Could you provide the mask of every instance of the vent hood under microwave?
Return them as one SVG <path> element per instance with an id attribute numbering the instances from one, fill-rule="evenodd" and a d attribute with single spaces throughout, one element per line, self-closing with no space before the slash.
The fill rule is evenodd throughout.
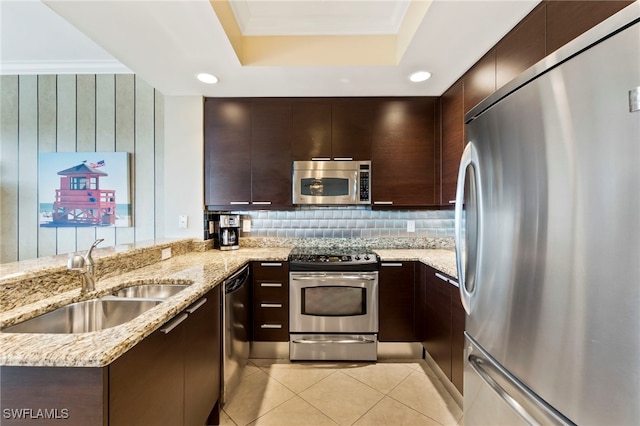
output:
<path id="1" fill-rule="evenodd" d="M 371 200 L 370 184 L 371 180 L 371 161 L 293 161 L 292 195 L 293 204 L 302 205 L 371 205 Z"/>

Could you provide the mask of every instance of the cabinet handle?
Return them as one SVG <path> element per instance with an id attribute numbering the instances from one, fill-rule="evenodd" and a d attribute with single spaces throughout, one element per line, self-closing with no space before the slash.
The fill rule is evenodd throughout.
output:
<path id="1" fill-rule="evenodd" d="M 267 267 L 281 267 L 282 265 L 282 263 L 280 262 L 271 263 L 265 262 L 266 263 L 261 263 L 260 266 Z"/>
<path id="2" fill-rule="evenodd" d="M 250 203 L 247 201 L 230 201 L 230 205 L 247 205 Z"/>
<path id="3" fill-rule="evenodd" d="M 282 287 L 282 283 L 260 283 L 260 286 L 263 287 Z"/>
<path id="4" fill-rule="evenodd" d="M 270 205 L 273 203 L 270 201 L 253 201 L 252 204 L 257 205 Z"/>
<path id="5" fill-rule="evenodd" d="M 263 308 L 282 308 L 282 304 L 276 303 L 261 303 L 260 307 Z"/>
<path id="6" fill-rule="evenodd" d="M 351 161 L 354 159 L 351 157 L 334 157 L 334 160 L 337 161 Z"/>
<path id="7" fill-rule="evenodd" d="M 458 282 L 455 281 L 448 278 L 441 274 L 436 272 L 435 275 L 435 276 L 444 281 L 453 285 L 457 287 L 459 287 L 459 286 Z"/>
<path id="8" fill-rule="evenodd" d="M 164 327 L 160 329 L 161 332 L 165 334 L 169 333 L 174 329 L 181 323 L 186 320 L 188 316 L 186 313 L 181 313 L 178 317 L 174 318 L 171 322 Z"/>
<path id="9" fill-rule="evenodd" d="M 392 205 L 393 203 L 393 201 L 374 201 L 374 204 L 377 205 Z"/>
<path id="10" fill-rule="evenodd" d="M 451 200 L 447 202 L 450 204 L 455 204 L 456 202 L 456 200 Z"/>
<path id="11" fill-rule="evenodd" d="M 384 267 L 402 267 L 403 265 L 403 263 L 381 263 L 381 266 Z"/>
<path id="12" fill-rule="evenodd" d="M 312 157 L 311 161 L 328 161 L 331 159 L 328 157 Z"/>
<path id="13" fill-rule="evenodd" d="M 282 327 L 282 325 L 280 324 L 261 324 L 261 328 L 264 329 L 281 329 Z"/>
<path id="14" fill-rule="evenodd" d="M 192 314 L 196 311 L 207 302 L 207 298 L 203 298 L 198 301 L 190 306 L 186 309 L 185 309 L 187 313 Z"/>

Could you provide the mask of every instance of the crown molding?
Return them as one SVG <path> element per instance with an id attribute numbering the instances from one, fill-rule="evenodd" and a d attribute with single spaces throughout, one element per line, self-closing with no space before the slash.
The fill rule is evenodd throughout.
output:
<path id="1" fill-rule="evenodd" d="M 4 61 L 0 62 L 0 75 L 18 75 L 22 74 L 26 75 L 43 74 L 131 74 L 134 72 L 116 60 L 77 60 L 75 61 Z"/>

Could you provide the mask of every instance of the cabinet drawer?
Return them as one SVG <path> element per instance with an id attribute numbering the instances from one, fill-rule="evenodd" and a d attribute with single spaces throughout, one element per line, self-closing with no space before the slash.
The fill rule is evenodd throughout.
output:
<path id="1" fill-rule="evenodd" d="M 268 323 L 275 322 L 279 323 L 284 324 L 288 323 L 288 319 L 289 313 L 287 307 L 283 308 L 261 308 L 257 307 L 259 308 L 254 309 L 254 322 L 257 323 L 267 322 Z"/>
<path id="2" fill-rule="evenodd" d="M 289 333 L 288 322 L 282 321 L 259 321 L 255 320 L 253 329 L 255 341 L 289 341 Z"/>
<path id="3" fill-rule="evenodd" d="M 254 282 L 261 280 L 270 281 L 277 281 L 288 282 L 288 274 L 289 270 L 287 262 L 274 261 L 276 262 L 268 261 L 263 262 L 252 262 Z"/>
<path id="4" fill-rule="evenodd" d="M 288 303 L 288 295 L 289 291 L 287 282 L 272 282 L 259 280 L 255 282 L 253 287 L 254 293 L 254 300 L 259 301 L 283 303 Z"/>

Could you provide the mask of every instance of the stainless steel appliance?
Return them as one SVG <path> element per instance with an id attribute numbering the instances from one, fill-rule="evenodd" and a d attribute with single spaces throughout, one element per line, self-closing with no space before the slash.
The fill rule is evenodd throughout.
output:
<path id="1" fill-rule="evenodd" d="M 370 184 L 371 180 L 371 161 L 293 161 L 292 195 L 294 204 L 309 205 L 366 205 L 371 204 Z"/>
<path id="2" fill-rule="evenodd" d="M 223 405 L 228 402 L 239 384 L 243 370 L 248 361 L 250 350 L 250 315 L 251 311 L 249 281 L 250 270 L 248 264 L 228 278 L 223 283 L 224 288 L 223 305 L 223 327 L 224 331 L 223 346 L 223 388 L 221 400 Z"/>
<path id="3" fill-rule="evenodd" d="M 545 59 L 469 112 L 466 117 L 468 142 L 461 161 L 456 204 L 456 244 L 461 296 L 467 313 L 464 385 L 464 425 L 537 424 L 623 425 L 637 424 L 640 418 L 640 113 L 632 100 L 640 89 L 640 4 L 636 2 Z"/>
<path id="4" fill-rule="evenodd" d="M 220 214 L 216 222 L 216 232 L 218 241 L 217 245 L 220 250 L 233 250 L 239 248 L 239 238 L 240 216 L 237 214 Z"/>
<path id="5" fill-rule="evenodd" d="M 354 360 L 375 361 L 377 357 L 378 310 L 378 282 L 379 256 L 365 249 L 321 249 L 295 248 L 289 256 L 290 278 L 290 360 Z"/>

